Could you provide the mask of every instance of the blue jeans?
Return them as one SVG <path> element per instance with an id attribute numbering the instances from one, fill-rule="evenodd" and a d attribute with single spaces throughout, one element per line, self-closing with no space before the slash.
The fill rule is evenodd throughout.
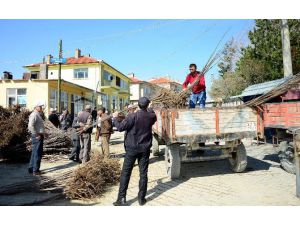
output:
<path id="1" fill-rule="evenodd" d="M 194 93 L 191 94 L 189 102 L 189 108 L 195 108 L 198 101 L 199 101 L 200 108 L 205 108 L 206 95 L 206 91 L 202 91 L 202 92 L 196 94 Z"/>
<path id="2" fill-rule="evenodd" d="M 37 172 L 41 169 L 40 168 L 41 161 L 43 149 L 43 139 L 45 138 L 41 137 L 40 139 L 37 139 L 36 135 L 33 135 L 31 136 L 32 140 L 32 150 L 31 157 L 29 165 L 29 170 L 33 172 Z"/>

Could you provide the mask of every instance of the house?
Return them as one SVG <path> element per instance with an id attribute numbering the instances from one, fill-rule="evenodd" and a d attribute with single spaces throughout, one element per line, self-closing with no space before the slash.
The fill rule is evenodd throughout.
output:
<path id="1" fill-rule="evenodd" d="M 147 97 L 150 99 L 154 96 L 156 92 L 159 87 L 157 85 L 149 83 L 150 82 L 143 81 L 137 78 L 134 73 L 132 73 L 127 76 L 131 79 L 130 86 L 130 91 L 131 95 L 130 98 L 130 103 L 133 104 L 137 104 L 140 97 Z"/>
<path id="2" fill-rule="evenodd" d="M 153 78 L 148 81 L 149 83 L 154 84 L 159 86 L 176 92 L 180 92 L 182 89 L 182 84 L 181 84 L 178 82 L 173 80 L 169 77 L 160 77 L 156 78 Z"/>
<path id="3" fill-rule="evenodd" d="M 57 79 L 34 79 L 26 80 L 22 79 L 18 80 L 9 79 L 5 79 L 0 81 L 0 105 L 6 107 L 17 104 L 25 108 L 32 110 L 37 101 L 42 101 L 45 105 L 45 113 L 48 117 L 48 115 L 50 108 L 57 108 Z M 84 105 L 93 103 L 94 90 L 84 87 L 61 79 L 61 105 L 63 109 L 68 109 L 71 114 L 76 114 L 80 111 L 84 109 Z M 101 92 L 96 94 L 101 95 Z"/>
<path id="4" fill-rule="evenodd" d="M 122 109 L 125 104 L 129 102 L 130 92 L 129 85 L 130 79 L 118 70 L 102 60 L 93 59 L 90 55 L 81 55 L 81 50 L 76 48 L 74 57 L 66 58 L 66 63 L 61 65 L 61 79 L 74 84 L 79 85 L 92 90 L 96 93 L 102 93 L 101 95 L 97 95 L 93 100 L 93 105 L 101 105 L 108 109 L 109 111 Z M 29 71 L 23 75 L 23 79 L 58 79 L 58 75 L 59 65 L 51 62 L 52 56 L 49 54 L 43 62 L 24 66 Z M 100 97 L 99 101 L 96 99 Z"/>

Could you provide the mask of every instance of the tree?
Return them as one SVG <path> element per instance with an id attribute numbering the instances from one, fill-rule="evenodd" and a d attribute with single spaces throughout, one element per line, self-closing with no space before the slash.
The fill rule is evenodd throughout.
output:
<path id="1" fill-rule="evenodd" d="M 283 77 L 283 64 L 282 53 L 281 30 L 281 20 L 269 20 L 265 19 L 263 20 L 255 20 L 255 26 L 253 30 L 249 32 L 250 45 L 242 50 L 242 55 L 238 63 L 238 70 L 242 75 L 241 69 L 242 67 L 244 71 L 251 72 L 243 75 L 248 81 L 254 81 L 254 83 L 249 83 L 249 85 L 258 82 L 263 82 L 281 78 Z M 290 31 L 290 40 L 292 52 L 292 61 L 294 74 L 300 72 L 300 42 L 299 38 L 300 34 L 300 20 L 288 20 Z M 255 75 L 246 68 L 248 64 L 252 65 L 256 63 L 260 64 L 255 68 L 257 73 L 256 75 L 257 79 L 253 79 L 252 77 L 246 77 Z M 261 71 L 257 71 L 260 67 Z"/>
<path id="2" fill-rule="evenodd" d="M 213 79 L 212 82 L 212 86 L 209 92 L 210 97 L 214 99 L 216 101 L 225 101 L 231 97 L 239 94 L 246 88 L 247 84 L 243 78 L 242 76 L 238 76 L 237 73 L 230 72 L 226 72 L 225 74 L 218 79 Z"/>
<path id="3" fill-rule="evenodd" d="M 224 49 L 222 50 L 221 57 L 220 61 L 218 65 L 219 69 L 219 73 L 221 77 L 222 76 L 226 73 L 229 72 L 233 72 L 235 68 L 236 61 L 238 57 L 239 51 L 237 44 L 233 38 L 231 40 L 226 43 Z"/>
<path id="4" fill-rule="evenodd" d="M 234 38 L 226 44 L 222 53 L 220 63 L 218 64 L 220 79 L 213 79 L 211 90 L 209 92 L 210 96 L 215 99 L 225 99 L 230 96 L 240 94 L 247 86 L 272 80 L 282 78 L 284 73 L 283 72 L 282 44 L 281 39 L 281 20 L 263 20 L 255 20 L 255 27 L 248 34 L 250 44 L 246 47 L 240 49 L 234 41 Z M 293 73 L 296 74 L 300 72 L 300 19 L 296 20 L 288 20 L 290 35 L 291 53 L 292 57 Z"/>

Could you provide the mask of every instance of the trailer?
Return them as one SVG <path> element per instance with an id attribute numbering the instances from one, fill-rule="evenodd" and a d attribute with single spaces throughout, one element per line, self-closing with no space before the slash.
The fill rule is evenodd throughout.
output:
<path id="1" fill-rule="evenodd" d="M 181 164 L 183 163 L 223 159 L 227 159 L 231 167 L 234 172 L 242 172 L 246 169 L 247 163 L 247 155 L 245 147 L 242 141 L 243 138 L 253 138 L 257 136 L 262 126 L 262 120 L 255 110 L 249 107 L 241 106 L 237 106 L 239 107 L 194 109 L 160 109 L 154 110 L 157 116 L 157 121 L 153 126 L 153 139 L 152 154 L 157 154 L 159 150 L 159 145 L 166 145 L 165 150 L 165 160 L 167 175 L 172 179 L 178 178 L 180 175 Z M 208 155 L 202 154 L 204 150 L 209 151 L 218 151 L 219 155 Z"/>

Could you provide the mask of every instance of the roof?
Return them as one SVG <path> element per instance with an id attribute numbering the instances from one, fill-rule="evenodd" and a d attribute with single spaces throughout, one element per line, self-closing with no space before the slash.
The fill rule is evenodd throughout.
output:
<path id="1" fill-rule="evenodd" d="M 67 58 L 67 60 L 65 64 L 63 65 L 70 64 L 84 64 L 93 63 L 97 63 L 100 61 L 98 60 L 90 57 L 82 56 L 78 58 L 73 57 Z M 41 66 L 39 65 L 43 63 L 42 62 L 40 63 L 37 63 L 24 66 L 27 67 L 34 67 Z M 53 65 L 55 64 L 51 64 L 49 65 Z"/>
<path id="2" fill-rule="evenodd" d="M 275 88 L 284 83 L 290 79 L 290 77 L 286 77 L 279 79 L 262 83 L 258 84 L 252 85 L 246 88 L 241 94 L 236 96 L 232 96 L 231 98 L 243 97 L 250 96 L 255 96 L 264 94 Z"/>
<path id="3" fill-rule="evenodd" d="M 142 81 L 135 77 L 129 77 L 131 81 L 131 83 L 141 83 Z"/>
<path id="4" fill-rule="evenodd" d="M 153 84 L 157 84 L 168 83 L 174 83 L 178 84 L 182 85 L 181 84 L 173 80 L 168 77 L 160 77 L 158 78 L 153 78 L 148 81 L 149 82 Z"/>
<path id="5" fill-rule="evenodd" d="M 267 91 L 262 95 L 258 97 L 253 99 L 246 103 L 246 105 L 251 106 L 257 106 L 266 102 L 276 97 L 281 95 L 294 88 L 295 88 L 299 87 L 300 81 L 300 73 L 298 73 L 298 74 L 286 77 L 287 78 L 281 79 L 284 82 L 278 82 L 276 86 L 272 88 Z"/>

